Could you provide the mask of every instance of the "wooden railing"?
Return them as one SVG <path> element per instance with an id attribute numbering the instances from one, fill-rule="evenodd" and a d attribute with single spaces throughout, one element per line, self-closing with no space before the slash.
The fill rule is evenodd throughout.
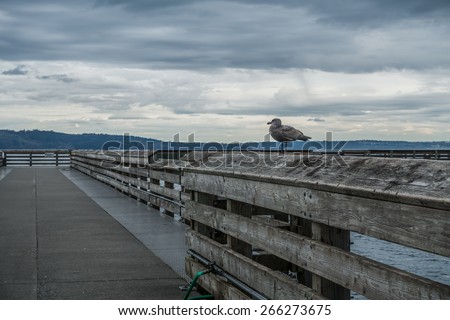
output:
<path id="1" fill-rule="evenodd" d="M 70 166 L 70 150 L 52 150 L 54 149 L 45 150 L 37 149 L 39 150 L 18 149 L 16 150 L 3 150 L 3 165 L 12 167 L 17 166 Z"/>
<path id="2" fill-rule="evenodd" d="M 350 251 L 350 231 L 450 258 L 450 161 L 439 161 L 358 157 L 343 157 L 338 159 L 335 155 L 308 155 L 257 153 L 223 153 L 191 152 L 186 155 L 147 152 L 131 153 L 109 153 L 86 151 L 72 151 L 72 163 L 73 167 L 157 208 L 162 208 L 170 215 L 180 215 L 190 227 L 186 236 L 188 248 L 269 299 L 348 299 L 352 291 L 371 299 L 450 299 L 449 286 L 359 255 Z M 222 277 L 213 273 L 209 273 L 199 278 L 199 284 L 217 298 L 230 299 L 248 299 L 249 295 L 233 286 Z M 209 267 L 193 256 L 187 256 L 186 271 L 191 278 L 199 271 Z"/>
<path id="3" fill-rule="evenodd" d="M 442 160 L 450 160 L 450 150 L 342 150 L 338 154 L 349 156 L 362 156 L 373 157 L 396 158 L 406 158 L 419 159 Z"/>
<path id="4" fill-rule="evenodd" d="M 189 195 L 184 194 L 181 185 L 181 179 L 180 168 L 176 167 L 169 167 L 158 164 L 150 165 L 149 162 L 154 153 L 145 151 L 137 152 L 113 152 L 91 151 L 72 151 L 71 156 L 71 166 L 76 169 L 97 179 L 158 209 L 163 209 L 162 211 L 168 215 L 180 217 L 180 211 L 183 199 Z"/>

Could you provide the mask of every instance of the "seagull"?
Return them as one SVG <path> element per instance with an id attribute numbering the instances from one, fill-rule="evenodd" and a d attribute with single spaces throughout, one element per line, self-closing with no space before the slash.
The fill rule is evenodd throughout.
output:
<path id="1" fill-rule="evenodd" d="M 269 132 L 272 137 L 278 142 L 282 142 L 283 150 L 286 146 L 287 142 L 292 141 L 301 140 L 306 141 L 312 138 L 305 135 L 300 131 L 291 126 L 287 125 L 282 125 L 281 119 L 275 118 L 266 124 L 270 124 Z"/>

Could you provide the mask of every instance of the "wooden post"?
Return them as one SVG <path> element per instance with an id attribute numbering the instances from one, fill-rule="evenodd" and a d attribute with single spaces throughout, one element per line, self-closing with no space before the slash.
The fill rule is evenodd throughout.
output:
<path id="1" fill-rule="evenodd" d="M 294 215 L 290 215 L 290 230 L 293 232 L 309 237 L 311 237 L 312 221 L 304 219 Z M 292 271 L 297 272 L 297 281 L 304 285 L 312 288 L 312 276 L 313 274 L 309 271 L 296 265 L 292 264 Z M 320 293 L 320 290 L 317 292 Z"/>
<path id="2" fill-rule="evenodd" d="M 150 178 L 150 182 L 151 184 L 155 184 L 159 186 L 160 184 L 160 180 L 158 179 Z M 157 209 L 155 210 L 160 210 L 160 207 L 156 205 L 152 204 L 151 203 L 152 208 Z"/>
<path id="3" fill-rule="evenodd" d="M 166 181 L 164 181 L 164 187 L 166 188 L 173 189 L 174 187 L 174 183 Z M 165 210 L 166 214 L 167 214 L 172 217 L 174 217 L 175 213 L 171 211 L 166 208 Z"/>
<path id="4" fill-rule="evenodd" d="M 252 206 L 249 204 L 231 200 L 227 198 L 227 211 L 229 211 L 251 219 L 252 213 Z M 241 254 L 250 258 L 252 257 L 252 246 L 247 243 L 232 237 L 228 235 L 227 238 L 227 245 L 233 250 Z"/>
<path id="5" fill-rule="evenodd" d="M 192 229 L 193 229 L 203 235 L 215 240 L 217 236 L 218 231 L 208 226 L 197 221 L 192 221 Z M 194 199 L 194 201 L 203 204 L 210 206 L 213 206 L 213 203 L 216 198 L 217 197 L 206 193 L 198 192 L 197 191 L 193 193 Z"/>
<path id="6" fill-rule="evenodd" d="M 350 251 L 350 233 L 349 231 L 331 227 L 320 223 L 312 222 L 311 227 L 312 239 L 318 241 L 326 243 L 340 248 L 346 251 Z M 345 288 L 315 274 L 312 274 L 312 288 L 320 294 L 322 294 L 326 297 L 332 299 L 346 300 L 350 299 L 350 290 Z"/>

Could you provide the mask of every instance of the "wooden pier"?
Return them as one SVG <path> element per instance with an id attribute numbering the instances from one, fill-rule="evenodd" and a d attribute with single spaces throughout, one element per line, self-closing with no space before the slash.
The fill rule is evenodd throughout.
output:
<path id="1" fill-rule="evenodd" d="M 185 270 L 191 280 L 199 271 L 212 270 L 198 279 L 198 285 L 218 299 L 349 299 L 352 292 L 371 299 L 450 299 L 450 286 L 386 264 L 352 252 L 350 242 L 351 232 L 450 258 L 450 161 L 446 161 L 450 151 L 418 152 L 349 151 L 345 153 L 263 152 L 132 151 L 128 152 L 75 150 L 2 150 L 0 154 L 0 167 L 28 167 L 34 175 L 33 179 L 19 179 L 26 171 L 7 174 L 9 169 L 3 172 L 14 184 L 30 182 L 38 176 L 46 196 L 53 203 L 50 192 L 59 195 L 57 200 L 65 203 L 74 197 L 60 188 L 54 189 L 46 182 L 58 177 L 51 167 L 65 166 L 94 178 L 143 203 L 178 220 L 183 220 L 187 224 Z M 29 212 L 40 212 L 32 207 L 38 202 L 20 201 L 16 192 L 3 183 L 3 200 L 0 209 L 5 222 L 14 223 L 12 212 L 18 208 L 10 199 L 14 199 Z M 82 223 L 82 215 L 77 219 L 72 208 L 61 210 L 62 206 L 54 210 L 73 212 L 67 217 Z M 41 271 L 53 262 L 42 260 Z M 70 248 L 72 244 L 61 238 L 60 244 Z M 45 287 L 45 281 L 37 276 L 35 280 Z M 29 215 L 31 225 L 36 222 L 35 216 Z M 33 172 L 35 166 L 48 168 Z M 29 296 L 38 295 L 38 289 L 34 289 Z M 2 265 L 7 266 L 9 261 L 3 260 Z"/>
<path id="2" fill-rule="evenodd" d="M 63 174 L 69 170 L 55 167 L 32 166 L 26 167 L 0 168 L 0 299 L 12 300 L 29 299 L 87 300 L 106 299 L 182 299 L 184 294 L 179 289 L 179 285 L 187 285 L 186 281 L 162 261 L 108 212 Z M 140 212 L 151 214 L 151 210 L 138 210 L 136 202 L 107 187 L 109 192 L 102 191 L 109 201 L 129 213 Z"/>
<path id="3" fill-rule="evenodd" d="M 351 290 L 370 299 L 450 299 L 450 286 L 443 284 L 350 252 L 350 231 L 450 258 L 450 161 L 418 159 L 407 159 L 327 154 L 236 152 L 129 152 L 71 151 L 71 166 L 137 199 L 163 211 L 170 216 L 182 217 L 190 228 L 186 235 L 188 247 L 203 259 L 196 259 L 194 254 L 186 256 L 186 271 L 191 278 L 198 272 L 209 267 L 201 262 L 206 260 L 268 299 L 349 299 Z M 222 276 L 211 272 L 199 278 L 199 285 L 219 299 L 249 299 L 252 295 L 233 285 Z"/>

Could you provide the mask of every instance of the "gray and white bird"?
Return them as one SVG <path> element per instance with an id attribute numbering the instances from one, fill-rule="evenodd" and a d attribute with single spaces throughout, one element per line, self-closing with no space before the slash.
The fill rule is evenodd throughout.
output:
<path id="1" fill-rule="evenodd" d="M 305 135 L 300 131 L 291 126 L 287 125 L 282 125 L 281 119 L 275 118 L 266 124 L 270 124 L 269 132 L 273 139 L 279 142 L 283 142 L 284 147 L 287 142 L 299 140 L 306 141 L 312 138 Z"/>

